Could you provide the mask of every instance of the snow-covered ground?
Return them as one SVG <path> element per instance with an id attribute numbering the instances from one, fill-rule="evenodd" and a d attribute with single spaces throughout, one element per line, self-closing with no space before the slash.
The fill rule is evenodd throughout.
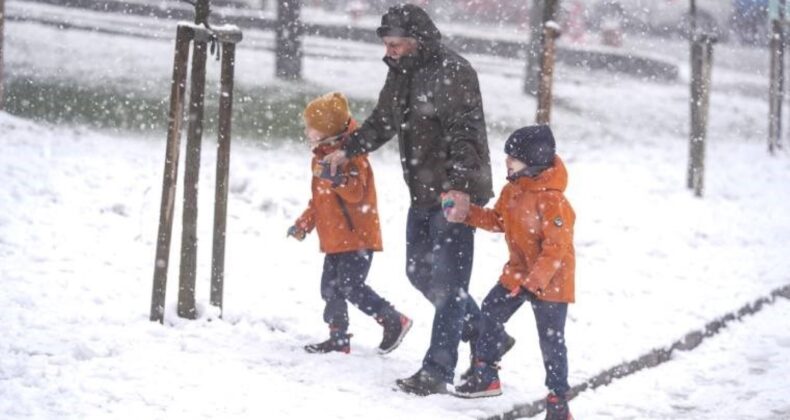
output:
<path id="1" fill-rule="evenodd" d="M 373 155 L 386 251 L 375 256 L 369 283 L 417 322 L 400 349 L 384 357 L 375 353 L 381 329 L 374 322 L 352 309 L 353 349 L 351 355 L 307 355 L 300 346 L 326 336 L 318 287 L 321 265 L 316 238 L 299 243 L 285 239 L 285 230 L 305 206 L 309 189 L 309 150 L 298 144 L 235 138 L 232 152 L 224 317 L 220 320 L 208 301 L 214 163 L 212 147 L 205 147 L 200 187 L 198 294 L 200 318 L 192 322 L 176 317 L 177 273 L 171 271 L 165 326 L 148 321 L 164 151 L 164 134 L 122 134 L 70 126 L 51 126 L 0 113 L 0 346 L 0 418 L 268 418 L 395 419 L 479 418 L 495 415 L 544 396 L 542 370 L 531 313 L 517 313 L 507 329 L 519 342 L 503 363 L 504 396 L 471 402 L 447 396 L 419 398 L 391 391 L 395 379 L 416 372 L 429 338 L 431 307 L 404 278 L 404 229 L 407 199 L 395 151 L 387 149 Z M 707 154 L 705 198 L 697 199 L 685 187 L 688 114 L 687 70 L 678 83 L 653 83 L 605 73 L 558 67 L 553 127 L 570 173 L 569 198 L 577 210 L 577 303 L 571 306 L 567 330 L 572 384 L 580 383 L 608 368 L 668 344 L 717 317 L 790 282 L 790 163 L 787 152 L 769 158 L 765 145 L 767 79 L 750 65 L 715 68 Z M 571 403 L 576 418 L 735 418 L 784 419 L 790 417 L 790 301 L 781 300 L 663 365 L 582 394 Z M 52 28 L 32 23 L 8 22 L 6 28 L 6 70 L 11 77 L 166 89 L 173 43 Z M 380 48 L 360 43 L 334 43 L 310 38 L 306 48 L 327 53 L 305 57 L 305 80 L 314 90 L 344 90 L 354 99 L 375 99 L 384 77 Z M 535 101 L 519 94 L 523 62 L 475 55 L 469 57 L 479 71 L 488 122 L 514 128 L 532 122 Z M 471 293 L 480 300 L 494 283 L 507 253 L 501 236 L 479 232 Z M 292 86 L 272 80 L 272 54 L 240 46 L 238 53 L 237 86 Z M 492 129 L 490 139 L 497 192 L 504 182 L 503 133 Z M 267 38 L 253 32 L 244 42 Z M 469 350 L 462 344 L 460 370 Z M 175 229 L 173 246 L 177 249 L 180 229 Z"/>

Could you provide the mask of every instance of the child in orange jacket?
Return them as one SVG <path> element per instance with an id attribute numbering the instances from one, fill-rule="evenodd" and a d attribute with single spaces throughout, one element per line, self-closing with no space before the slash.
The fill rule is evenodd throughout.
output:
<path id="1" fill-rule="evenodd" d="M 288 230 L 288 235 L 301 241 L 314 228 L 318 233 L 321 251 L 326 254 L 321 282 L 321 295 L 326 304 L 323 315 L 324 321 L 329 325 L 330 337 L 325 341 L 304 346 L 309 353 L 350 352 L 350 335 L 347 331 L 349 320 L 346 300 L 373 318 L 383 327 L 383 337 L 378 350 L 383 354 L 395 350 L 412 325 L 411 320 L 394 309 L 392 305 L 376 293 L 365 283 L 374 251 L 382 251 L 381 234 L 377 210 L 376 193 L 372 169 L 366 155 L 357 156 L 339 168 L 335 175 L 330 175 L 329 167 L 322 164 L 323 157 L 339 148 L 356 128 L 356 123 L 350 115 L 347 99 L 341 93 L 333 92 L 317 98 L 310 102 L 304 111 L 305 131 L 313 153 L 312 164 L 312 197 L 305 211 Z"/>
<path id="2" fill-rule="evenodd" d="M 498 361 L 507 345 L 504 323 L 526 302 L 530 302 L 535 317 L 546 376 L 545 383 L 550 391 L 547 400 L 547 419 L 570 419 L 566 395 L 570 388 L 567 379 L 568 366 L 564 332 L 568 304 L 574 302 L 575 251 L 573 244 L 574 211 L 563 193 L 567 185 L 567 172 L 562 161 L 555 153 L 555 140 L 548 125 L 538 125 L 520 128 L 508 138 L 505 148 L 509 182 L 503 188 L 493 210 L 472 205 L 464 223 L 493 232 L 504 232 L 509 254 L 498 283 L 488 294 L 481 306 L 482 315 L 474 355 L 474 370 L 466 382 L 456 388 L 456 395 L 467 398 L 473 398 L 500 395 L 501 391 L 498 375 Z"/>

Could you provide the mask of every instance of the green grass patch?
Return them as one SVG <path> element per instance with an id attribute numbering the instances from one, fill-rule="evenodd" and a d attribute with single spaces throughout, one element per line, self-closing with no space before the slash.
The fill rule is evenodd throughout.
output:
<path id="1" fill-rule="evenodd" d="M 6 109 L 9 113 L 31 119 L 57 124 L 71 124 L 84 125 L 99 129 L 125 132 L 166 133 L 169 107 L 169 87 L 148 88 L 143 91 L 112 85 L 85 85 L 71 80 L 38 80 L 10 77 L 6 85 Z M 308 101 L 324 92 L 326 88 L 294 83 L 283 83 L 273 86 L 251 87 L 237 86 L 234 92 L 232 136 L 267 142 L 302 139 L 303 131 L 301 114 Z M 204 136 L 216 136 L 218 109 L 218 90 L 210 82 L 206 89 L 204 117 Z M 371 101 L 352 100 L 351 107 L 354 115 L 365 117 L 375 104 Z"/>

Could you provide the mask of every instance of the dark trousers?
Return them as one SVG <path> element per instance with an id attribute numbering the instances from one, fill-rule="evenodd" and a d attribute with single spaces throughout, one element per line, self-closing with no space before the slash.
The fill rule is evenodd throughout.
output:
<path id="1" fill-rule="evenodd" d="M 423 370 L 451 384 L 458 356 L 458 346 L 464 330 L 469 330 L 471 325 L 476 325 L 481 310 L 467 292 L 470 280 L 474 250 L 474 228 L 461 224 L 447 222 L 440 208 L 424 209 L 411 207 L 409 210 L 407 222 L 407 275 L 410 281 L 435 307 L 430 346 L 423 360 Z"/>
<path id="2" fill-rule="evenodd" d="M 534 294 L 524 291 L 513 297 L 509 296 L 510 291 L 498 283 L 489 293 L 483 301 L 481 311 L 482 315 L 479 326 L 480 334 L 476 344 L 476 351 L 475 358 L 489 364 L 497 362 L 506 339 L 504 325 L 526 300 L 530 302 L 534 314 L 546 376 L 545 383 L 548 389 L 558 395 L 564 395 L 570 388 L 568 384 L 568 369 L 567 352 L 564 333 L 568 304 L 543 301 L 539 300 Z"/>
<path id="3" fill-rule="evenodd" d="M 363 250 L 342 253 L 326 254 L 321 282 L 321 296 L 326 303 L 323 318 L 333 331 L 343 333 L 347 331 L 349 323 L 347 301 L 351 302 L 360 310 L 370 316 L 384 316 L 386 311 L 391 310 L 391 305 L 370 288 L 365 282 L 372 262 L 373 252 L 369 250 Z"/>

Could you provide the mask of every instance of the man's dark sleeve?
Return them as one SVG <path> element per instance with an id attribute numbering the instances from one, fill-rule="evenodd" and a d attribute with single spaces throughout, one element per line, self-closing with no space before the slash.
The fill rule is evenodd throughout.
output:
<path id="1" fill-rule="evenodd" d="M 392 120 L 391 105 L 394 100 L 396 80 L 392 72 L 388 73 L 386 82 L 379 95 L 378 101 L 370 116 L 366 119 L 359 129 L 352 134 L 343 148 L 348 156 L 354 156 L 378 149 L 393 137 L 396 133 L 396 129 Z"/>
<path id="2" fill-rule="evenodd" d="M 480 170 L 484 166 L 480 150 L 487 141 L 485 123 L 483 112 L 482 101 L 477 75 L 471 67 L 460 66 L 447 72 L 446 89 L 441 96 L 442 100 L 438 107 L 439 115 L 442 125 L 445 129 L 445 141 L 447 145 L 448 161 L 447 169 L 449 185 L 449 189 L 470 192 L 472 178 L 480 176 Z"/>

